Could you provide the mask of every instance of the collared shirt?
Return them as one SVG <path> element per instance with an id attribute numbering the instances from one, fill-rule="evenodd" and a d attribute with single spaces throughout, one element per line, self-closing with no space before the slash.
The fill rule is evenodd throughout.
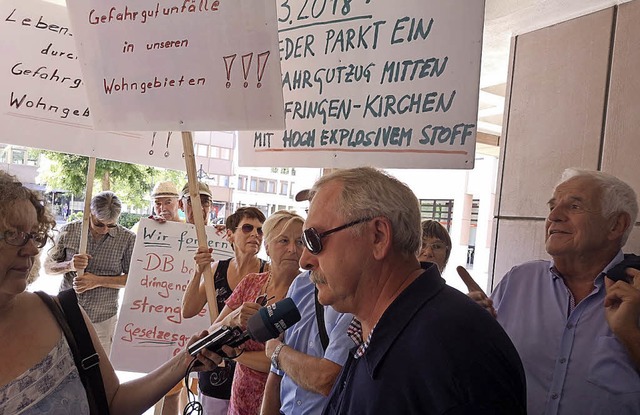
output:
<path id="1" fill-rule="evenodd" d="M 379 319 L 369 345 L 362 358 L 349 357 L 331 393 L 323 414 L 359 415 L 418 414 L 494 414 L 514 415 L 524 413 L 526 402 L 524 371 L 515 349 L 502 328 L 489 314 L 463 294 L 446 285 L 433 265 L 400 293 Z"/>
<path id="2" fill-rule="evenodd" d="M 118 224 L 117 227 L 109 229 L 108 233 L 96 241 L 89 231 L 87 243 L 87 254 L 92 256 L 85 271 L 100 276 L 118 276 L 128 273 L 135 240 L 135 234 Z M 103 287 L 98 287 L 78 294 L 78 302 L 84 309 L 93 323 L 99 323 L 116 315 L 117 311 L 119 289 Z M 79 249 L 82 226 L 82 221 L 76 221 L 62 226 L 58 237 L 54 246 L 48 254 L 53 261 L 62 262 L 71 260 Z M 72 288 L 73 278 L 77 276 L 75 272 L 67 272 L 64 276 L 60 287 L 60 291 Z"/>
<path id="3" fill-rule="evenodd" d="M 586 298 L 572 308 L 571 303 L 573 297 L 551 261 L 533 261 L 515 267 L 507 273 L 492 295 L 499 321 L 512 339 L 522 359 L 527 377 L 528 414 L 560 414 L 573 415 L 604 414 L 628 415 L 640 413 L 640 377 L 624 347 L 611 331 L 605 318 L 603 302 L 606 295 L 604 283 L 604 272 L 623 260 L 623 255 L 620 251 L 597 277 L 594 282 L 594 289 Z"/>
<path id="4" fill-rule="evenodd" d="M 355 345 L 346 333 L 347 328 L 352 318 L 351 314 L 338 313 L 330 307 L 324 307 L 324 319 L 329 341 L 326 351 L 322 347 L 317 323 L 314 294 L 314 284 L 311 282 L 308 271 L 299 275 L 293 282 L 289 289 L 288 296 L 292 298 L 301 314 L 301 320 L 284 333 L 284 343 L 298 351 L 316 357 L 322 357 L 342 366 L 348 357 L 348 352 Z M 271 370 L 282 377 L 280 389 L 281 412 L 290 415 L 309 415 L 320 414 L 326 401 L 324 396 L 304 389 L 296 384 L 287 374 L 272 367 Z"/>

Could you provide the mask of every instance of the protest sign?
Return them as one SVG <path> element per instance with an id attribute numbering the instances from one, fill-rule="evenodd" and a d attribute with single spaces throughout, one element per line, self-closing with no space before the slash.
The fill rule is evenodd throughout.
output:
<path id="1" fill-rule="evenodd" d="M 0 93 L 2 100 L 0 106 L 0 134 L 4 143 L 51 150 L 100 158 L 180 170 L 184 170 L 182 143 L 179 134 L 168 132 L 98 132 L 93 130 L 93 113 L 88 103 L 73 35 L 66 8 L 62 6 L 39 0 L 3 0 L 0 4 L 0 43 L 4 56 L 0 63 Z"/>
<path id="2" fill-rule="evenodd" d="M 349 167 L 366 164 L 382 167 L 415 168 L 473 168 L 474 160 L 484 8 L 484 1 L 452 0 L 406 0 L 393 2 L 376 0 L 288 0 L 277 1 L 286 129 L 282 131 L 261 130 L 240 132 L 240 141 L 251 145 L 239 147 L 239 164 L 245 166 Z"/>
<path id="3" fill-rule="evenodd" d="M 189 281 L 193 276 L 195 269 L 194 255 L 198 246 L 194 225 L 173 222 L 159 223 L 149 219 L 142 219 L 139 225 L 126 287 L 112 346 L 111 358 L 114 368 L 119 370 L 148 373 L 185 348 L 188 341 L 192 335 L 208 328 L 210 323 L 206 308 L 195 317 L 188 319 L 182 318 L 182 298 Z M 212 227 L 206 227 L 209 247 L 213 248 L 214 259 L 226 259 L 234 256 L 231 247 L 224 237 L 226 233 L 222 231 L 218 232 Z"/>
<path id="4" fill-rule="evenodd" d="M 271 0 L 162 0 L 150 3 L 121 0 L 67 0 L 71 20 L 96 129 L 125 130 L 216 131 L 264 128 L 284 128 L 275 3 Z"/>

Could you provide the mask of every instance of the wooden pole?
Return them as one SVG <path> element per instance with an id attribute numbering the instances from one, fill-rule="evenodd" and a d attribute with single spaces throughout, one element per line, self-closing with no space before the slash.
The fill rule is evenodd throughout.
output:
<path id="1" fill-rule="evenodd" d="M 89 157 L 86 184 L 85 199 L 83 216 L 81 236 L 79 248 L 79 254 L 85 254 L 88 240 L 89 222 L 91 214 L 90 211 L 90 205 L 92 197 L 94 179 L 95 175 L 96 159 L 95 157 Z M 78 276 L 82 276 L 84 273 L 84 269 L 80 269 L 76 271 Z"/>
<path id="2" fill-rule="evenodd" d="M 193 140 L 191 132 L 182 132 L 184 155 L 185 159 L 191 205 L 199 248 L 200 247 L 208 248 L 208 240 L 205 228 L 204 220 L 201 214 L 202 210 L 198 186 L 197 179 Z M 213 323 L 218 316 L 218 312 L 213 275 L 211 267 L 206 267 L 204 271 L 204 279 L 205 291 L 208 304 L 211 322 Z"/>

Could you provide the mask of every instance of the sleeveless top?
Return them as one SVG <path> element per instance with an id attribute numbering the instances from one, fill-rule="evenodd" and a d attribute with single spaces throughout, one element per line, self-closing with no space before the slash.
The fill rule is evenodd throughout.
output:
<path id="1" fill-rule="evenodd" d="M 0 387 L 0 414 L 25 415 L 37 415 L 41 414 L 60 415 L 88 415 L 90 412 L 86 394 L 74 361 L 73 356 L 64 335 L 62 337 L 44 359 L 4 386 Z"/>
<path id="2" fill-rule="evenodd" d="M 204 395 L 215 398 L 229 400 L 231 395 L 231 389 L 235 368 L 235 362 L 227 360 L 224 366 L 218 366 L 212 371 L 198 373 L 198 381 L 200 390 Z M 218 310 L 220 311 L 225 307 L 225 302 L 230 296 L 233 291 L 230 287 L 227 275 L 231 259 L 219 261 L 214 276 L 214 284 L 216 288 L 216 299 Z M 266 262 L 260 258 L 260 272 L 263 272 Z"/>

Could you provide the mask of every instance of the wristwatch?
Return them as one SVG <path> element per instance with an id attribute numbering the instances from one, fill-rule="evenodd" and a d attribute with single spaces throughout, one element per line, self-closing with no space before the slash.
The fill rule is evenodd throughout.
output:
<path id="1" fill-rule="evenodd" d="M 276 347 L 270 358 L 272 366 L 277 370 L 281 370 L 281 369 L 279 365 L 279 355 L 281 351 L 281 349 L 286 345 L 283 343 L 279 343 Z"/>

